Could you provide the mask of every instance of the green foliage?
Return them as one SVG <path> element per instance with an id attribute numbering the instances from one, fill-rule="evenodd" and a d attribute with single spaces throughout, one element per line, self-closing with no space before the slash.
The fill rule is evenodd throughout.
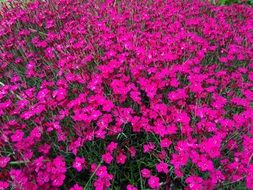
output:
<path id="1" fill-rule="evenodd" d="M 221 5 L 229 5 L 235 3 L 242 4 L 246 4 L 244 3 L 251 5 L 253 5 L 253 0 L 219 0 L 218 2 L 216 1 L 211 0 L 211 3 Z"/>

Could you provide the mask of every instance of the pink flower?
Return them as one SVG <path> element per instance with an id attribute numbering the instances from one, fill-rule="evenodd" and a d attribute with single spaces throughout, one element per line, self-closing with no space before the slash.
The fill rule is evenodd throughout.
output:
<path id="1" fill-rule="evenodd" d="M 198 161 L 196 165 L 202 170 L 200 171 L 208 171 L 210 172 L 214 170 L 213 162 L 209 160 L 204 157 L 201 157 Z"/>
<path id="2" fill-rule="evenodd" d="M 175 125 L 170 125 L 172 126 L 168 126 L 166 130 L 167 132 L 167 134 L 176 134 L 178 129 Z"/>
<path id="3" fill-rule="evenodd" d="M 107 154 L 103 154 L 102 157 L 103 161 L 108 164 L 110 164 L 112 162 L 113 158 L 111 154 L 109 153 L 105 153 Z"/>
<path id="4" fill-rule="evenodd" d="M 33 139 L 38 140 L 40 139 L 41 135 L 41 129 L 39 127 L 35 127 L 31 132 L 30 135 Z"/>
<path id="5" fill-rule="evenodd" d="M 180 90 L 170 92 L 168 95 L 168 98 L 172 101 L 176 101 L 181 99 L 185 99 L 187 96 L 187 94 L 186 94 L 184 89 L 178 89 Z"/>
<path id="6" fill-rule="evenodd" d="M 136 91 L 131 91 L 130 93 L 130 97 L 136 102 L 139 104 L 141 104 L 141 101 L 140 92 Z"/>
<path id="7" fill-rule="evenodd" d="M 165 160 L 167 156 L 167 154 L 166 150 L 163 150 L 158 153 L 158 158 L 161 160 Z"/>
<path id="8" fill-rule="evenodd" d="M 167 164 L 163 162 L 158 163 L 160 164 L 156 164 L 156 170 L 161 173 L 161 172 L 167 174 L 169 172 L 168 168 L 168 164 Z"/>
<path id="9" fill-rule="evenodd" d="M 149 178 L 151 175 L 151 171 L 145 168 L 141 170 L 141 174 L 143 178 Z"/>
<path id="10" fill-rule="evenodd" d="M 18 169 L 11 169 L 9 173 L 10 174 L 10 178 L 11 177 L 15 184 L 23 184 L 27 183 L 28 179 L 28 178 L 22 170 Z"/>
<path id="11" fill-rule="evenodd" d="M 178 122 L 182 123 L 183 124 L 187 124 L 185 125 L 189 124 L 190 120 L 190 118 L 187 113 L 183 112 L 180 113 L 180 112 L 176 114 L 176 116 L 175 120 Z"/>
<path id="12" fill-rule="evenodd" d="M 63 88 L 60 88 L 54 91 L 52 96 L 55 98 L 56 98 L 57 101 L 61 101 L 65 99 L 67 95 L 67 90 Z"/>
<path id="13" fill-rule="evenodd" d="M 18 142 L 22 140 L 24 135 L 24 132 L 20 130 L 16 130 L 16 132 L 11 136 L 11 140 L 14 142 Z"/>
<path id="14" fill-rule="evenodd" d="M 49 176 L 50 174 L 46 172 L 40 171 L 37 172 L 36 182 L 40 185 L 42 185 L 48 183 L 50 181 Z"/>
<path id="15" fill-rule="evenodd" d="M 187 154 L 183 153 L 181 154 L 172 154 L 171 164 L 175 165 L 173 166 L 176 167 L 184 166 L 186 165 L 189 158 L 189 156 Z"/>
<path id="16" fill-rule="evenodd" d="M 45 49 L 45 53 L 46 57 L 50 59 L 54 58 L 54 54 L 53 51 L 54 49 L 50 47 L 49 47 Z"/>
<path id="17" fill-rule="evenodd" d="M 53 170 L 54 173 L 65 173 L 66 171 L 66 164 L 63 157 L 59 156 L 58 156 L 53 160 L 52 164 L 52 168 L 53 167 L 57 170 Z"/>
<path id="18" fill-rule="evenodd" d="M 151 188 L 153 189 L 157 189 L 161 186 L 160 185 L 159 179 L 160 180 L 158 177 L 154 176 L 150 176 L 149 180 L 148 178 L 148 183 Z"/>
<path id="19" fill-rule="evenodd" d="M 31 117 L 35 115 L 35 113 L 34 112 L 26 111 L 27 112 L 23 112 L 20 116 L 22 119 L 27 120 L 31 118 Z"/>
<path id="20" fill-rule="evenodd" d="M 110 153 L 114 153 L 113 152 L 117 147 L 118 143 L 112 142 L 107 146 L 106 150 Z"/>
<path id="21" fill-rule="evenodd" d="M 10 157 L 0 157 L 0 168 L 5 168 L 10 160 Z"/>
<path id="22" fill-rule="evenodd" d="M 109 100 L 105 100 L 102 105 L 103 107 L 103 111 L 105 111 L 109 112 L 114 108 L 114 104 L 110 101 Z"/>
<path id="23" fill-rule="evenodd" d="M 83 167 L 83 166 L 85 163 L 85 159 L 80 157 L 76 157 L 73 164 L 73 168 L 75 168 L 78 172 L 82 171 Z"/>
<path id="24" fill-rule="evenodd" d="M 130 184 L 128 185 L 127 186 L 127 190 L 137 190 L 139 189 L 135 187 Z"/>
<path id="25" fill-rule="evenodd" d="M 104 190 L 109 188 L 111 184 L 110 181 L 111 180 L 113 179 L 113 176 L 109 174 L 106 175 L 106 176 L 98 178 L 94 183 L 95 190 Z"/>
<path id="26" fill-rule="evenodd" d="M 40 101 L 44 101 L 47 96 L 48 96 L 49 92 L 49 90 L 47 89 L 43 89 L 39 91 L 37 95 L 37 99 Z"/>
<path id="27" fill-rule="evenodd" d="M 45 157 L 41 156 L 40 157 L 34 160 L 35 170 L 36 172 L 40 172 L 39 171 L 43 165 L 44 163 L 43 164 L 44 158 Z"/>
<path id="28" fill-rule="evenodd" d="M 0 190 L 4 190 L 8 188 L 9 187 L 9 183 L 5 181 L 0 181 Z"/>
<path id="29" fill-rule="evenodd" d="M 56 187 L 61 187 L 59 186 L 63 185 L 64 181 L 66 177 L 64 174 L 61 173 L 57 174 L 51 175 L 52 185 Z"/>
<path id="30" fill-rule="evenodd" d="M 207 139 L 201 143 L 200 148 L 200 149 L 202 152 L 206 152 L 211 158 L 215 158 L 220 156 L 220 150 L 222 139 L 222 137 L 218 135 L 212 137 Z"/>
<path id="31" fill-rule="evenodd" d="M 77 184 L 74 185 L 74 186 L 69 189 L 72 190 L 83 190 L 83 187 L 82 187 Z"/>
<path id="32" fill-rule="evenodd" d="M 168 138 L 165 138 L 161 140 L 160 145 L 162 148 L 169 148 L 172 143 Z"/>
<path id="33" fill-rule="evenodd" d="M 109 176 L 107 175 L 109 175 L 107 171 L 107 167 L 105 166 L 101 166 L 97 169 L 96 174 L 97 176 L 101 178 L 105 178 Z"/>
<path id="34" fill-rule="evenodd" d="M 130 153 L 131 158 L 134 158 L 136 154 L 136 150 L 135 147 L 131 146 L 131 148 L 130 146 L 128 150 Z"/>
<path id="35" fill-rule="evenodd" d="M 124 164 L 125 163 L 127 158 L 125 154 L 122 153 L 124 152 L 120 152 L 117 156 L 116 159 L 116 163 L 120 164 Z"/>
<path id="36" fill-rule="evenodd" d="M 47 144 L 41 144 L 43 145 L 39 146 L 39 152 L 43 153 L 44 154 L 48 154 L 50 150 L 51 146 Z"/>
<path id="37" fill-rule="evenodd" d="M 203 189 L 202 182 L 203 184 L 203 179 L 201 177 L 195 176 L 189 176 L 191 177 L 187 177 L 186 181 L 187 185 L 188 183 L 189 189 L 196 190 L 201 190 Z"/>
<path id="38" fill-rule="evenodd" d="M 253 189 L 253 164 L 250 164 L 248 168 L 248 170 L 246 178 L 246 187 L 249 189 Z"/>
<path id="39" fill-rule="evenodd" d="M 97 120 L 99 117 L 100 116 L 103 114 L 98 110 L 95 110 L 91 112 L 90 117 L 91 120 Z"/>
<path id="40" fill-rule="evenodd" d="M 150 142 L 148 143 L 143 145 L 144 153 L 148 153 L 153 151 L 155 147 L 154 143 Z"/>
<path id="41" fill-rule="evenodd" d="M 94 182 L 93 186 L 94 184 L 95 190 L 105 190 L 104 183 L 103 179 L 99 178 Z"/>

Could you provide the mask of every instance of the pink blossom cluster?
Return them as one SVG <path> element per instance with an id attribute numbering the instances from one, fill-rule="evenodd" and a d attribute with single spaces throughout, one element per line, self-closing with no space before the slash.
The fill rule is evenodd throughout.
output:
<path id="1" fill-rule="evenodd" d="M 36 0 L 25 4 L 17 1 L 1 5 L 0 16 L 0 189 L 62 189 L 80 190 L 88 187 L 90 182 L 95 190 L 104 190 L 122 182 L 119 176 L 129 171 L 120 169 L 130 163 L 134 167 L 140 166 L 139 170 L 141 179 L 124 181 L 122 189 L 135 190 L 140 189 L 144 186 L 153 189 L 172 187 L 179 180 L 183 189 L 214 189 L 223 185 L 241 182 L 249 189 L 253 189 L 253 21 L 253 9 L 247 5 L 215 6 L 200 0 L 140 0 L 103 1 L 95 0 Z M 98 143 L 101 148 L 89 150 L 89 145 Z M 92 154 L 100 151 L 98 157 Z"/>

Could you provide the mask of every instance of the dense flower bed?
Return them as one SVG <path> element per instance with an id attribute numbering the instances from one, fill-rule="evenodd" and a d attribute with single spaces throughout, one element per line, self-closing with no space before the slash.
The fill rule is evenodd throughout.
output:
<path id="1" fill-rule="evenodd" d="M 237 5 L 217 7 L 199 0 L 119 0 L 61 0 L 37 1 L 33 3 L 24 4 L 18 1 L 2 5 L 0 19 L 0 189 L 69 189 L 73 190 L 90 189 L 102 190 L 107 189 L 123 189 L 132 190 L 148 188 L 155 189 L 210 189 L 242 186 L 253 189 L 253 29 L 253 9 L 245 5 Z"/>

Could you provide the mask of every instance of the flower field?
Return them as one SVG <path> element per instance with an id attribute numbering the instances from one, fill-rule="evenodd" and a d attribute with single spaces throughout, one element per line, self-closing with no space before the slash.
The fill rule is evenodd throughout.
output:
<path id="1" fill-rule="evenodd" d="M 172 190 L 253 189 L 253 8 L 245 4 L 235 4 L 227 6 L 216 6 L 206 1 L 196 0 L 35 0 L 30 2 L 14 1 L 1 4 L 0 13 L 0 190 L 54 190 L 58 189 L 81 190 L 151 190 Z"/>

